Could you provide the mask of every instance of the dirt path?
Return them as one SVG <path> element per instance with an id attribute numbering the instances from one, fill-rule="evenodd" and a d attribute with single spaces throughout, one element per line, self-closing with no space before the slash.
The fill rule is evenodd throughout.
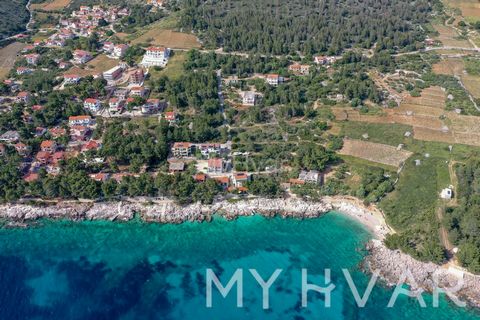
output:
<path id="1" fill-rule="evenodd" d="M 442 244 L 449 252 L 451 255 L 454 247 L 450 241 L 449 239 L 448 232 L 442 223 L 444 215 L 444 206 L 440 206 L 436 211 L 437 217 L 441 225 L 439 231 Z"/>

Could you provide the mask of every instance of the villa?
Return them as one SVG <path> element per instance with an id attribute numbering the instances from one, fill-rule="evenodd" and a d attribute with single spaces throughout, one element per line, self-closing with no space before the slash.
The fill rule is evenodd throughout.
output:
<path id="1" fill-rule="evenodd" d="M 169 57 L 170 51 L 168 48 L 162 47 L 149 47 L 146 52 L 141 63 L 142 66 L 149 67 L 157 66 L 164 67 L 167 65 Z"/>

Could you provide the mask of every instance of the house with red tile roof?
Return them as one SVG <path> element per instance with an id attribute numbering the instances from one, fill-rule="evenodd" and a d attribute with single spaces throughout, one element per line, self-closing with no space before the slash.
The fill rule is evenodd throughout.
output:
<path id="1" fill-rule="evenodd" d="M 208 172 L 211 173 L 223 173 L 225 170 L 225 164 L 222 158 L 212 158 L 208 160 Z"/>
<path id="2" fill-rule="evenodd" d="M 284 78 L 277 74 L 269 74 L 266 76 L 266 80 L 268 84 L 273 86 L 277 86 L 284 81 Z"/>
<path id="3" fill-rule="evenodd" d="M 18 143 L 14 145 L 14 146 L 18 154 L 24 157 L 29 155 L 31 151 L 31 147 L 21 142 Z"/>
<path id="4" fill-rule="evenodd" d="M 56 151 L 58 147 L 57 143 L 53 140 L 43 140 L 40 146 L 41 151 L 46 152 L 52 153 Z"/>
<path id="5" fill-rule="evenodd" d="M 28 92 L 24 91 L 17 93 L 16 101 L 19 103 L 23 103 L 28 104 L 30 102 L 31 98 L 31 94 Z"/>
<path id="6" fill-rule="evenodd" d="M 75 50 L 73 53 L 73 59 L 75 63 L 82 64 L 86 63 L 92 59 L 93 57 L 91 53 L 83 50 Z"/>
<path id="7" fill-rule="evenodd" d="M 37 64 L 40 58 L 40 55 L 38 54 L 28 54 L 24 56 L 28 64 L 35 65 Z"/>
<path id="8" fill-rule="evenodd" d="M 247 173 L 241 172 L 237 173 L 235 173 L 232 177 L 232 182 L 235 187 L 241 187 L 245 186 L 248 181 L 250 180 L 250 176 Z"/>
<path id="9" fill-rule="evenodd" d="M 92 98 L 86 98 L 84 102 L 84 108 L 92 112 L 96 112 L 101 109 L 101 104 L 100 100 Z"/>
<path id="10" fill-rule="evenodd" d="M 88 115 L 80 115 L 78 116 L 70 116 L 69 119 L 69 124 L 70 126 L 81 125 L 86 125 L 84 126 L 90 125 L 94 123 L 94 121 L 92 117 Z"/>
<path id="11" fill-rule="evenodd" d="M 173 156 L 179 158 L 186 157 L 190 157 L 192 154 L 193 149 L 193 145 L 191 143 L 187 142 L 175 142 L 172 147 L 171 150 Z"/>
<path id="12" fill-rule="evenodd" d="M 44 164 L 44 165 L 48 163 L 50 158 L 51 154 L 50 152 L 42 151 L 41 151 L 37 153 L 36 157 L 35 157 L 37 161 L 38 161 L 42 164 Z"/>

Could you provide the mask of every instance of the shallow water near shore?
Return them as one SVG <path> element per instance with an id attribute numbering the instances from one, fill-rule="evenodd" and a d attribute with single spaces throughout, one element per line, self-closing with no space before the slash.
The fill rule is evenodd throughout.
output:
<path id="1" fill-rule="evenodd" d="M 455 307 L 446 300 L 442 300 L 438 309 L 431 308 L 431 296 L 423 294 L 429 307 L 422 310 L 416 300 L 400 297 L 393 309 L 386 307 L 393 291 L 380 285 L 376 286 L 365 308 L 358 308 L 342 273 L 341 268 L 348 268 L 362 296 L 370 278 L 359 270 L 364 253 L 363 247 L 372 235 L 357 222 L 343 215 L 330 213 L 318 219 L 302 220 L 274 218 L 270 219 L 259 216 L 238 218 L 235 222 L 217 218 L 211 223 L 187 223 L 179 225 L 146 224 L 135 220 L 128 223 L 51 221 L 40 221 L 28 229 L 0 229 L 0 319 L 261 319 L 472 319 L 480 319 L 478 312 Z M 213 296 L 213 308 L 206 308 L 205 287 L 205 268 L 212 268 L 225 286 L 237 268 L 243 268 L 243 308 L 236 308 L 235 288 L 225 300 L 215 289 Z M 323 271 L 327 268 L 332 269 L 332 281 L 336 286 L 332 295 L 332 308 L 325 308 L 323 296 L 310 291 L 307 308 L 301 308 L 301 268 L 308 268 L 309 282 L 324 286 Z M 284 269 L 270 289 L 270 310 L 262 310 L 262 291 L 248 270 L 254 267 L 265 280 L 277 269 Z"/>

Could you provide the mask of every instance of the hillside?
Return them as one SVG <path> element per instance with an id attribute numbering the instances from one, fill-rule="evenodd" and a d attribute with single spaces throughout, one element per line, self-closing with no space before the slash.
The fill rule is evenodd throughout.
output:
<path id="1" fill-rule="evenodd" d="M 324 52 L 338 55 L 344 48 L 355 47 L 370 48 L 376 44 L 381 49 L 413 47 L 417 41 L 422 41 L 420 24 L 425 23 L 431 10 L 429 1 L 421 0 L 417 1 L 395 0 L 378 1 L 374 0 L 361 1 L 357 0 L 328 0 L 320 2 L 316 0 L 280 0 L 275 2 L 264 0 L 256 1 L 254 6 L 250 0 L 208 2 L 197 0 L 185 1 L 185 10 L 181 20 L 181 26 L 200 32 L 205 44 L 211 47 L 221 46 L 227 51 L 236 51 L 255 52 L 278 55 L 295 53 L 299 51 L 305 54 Z"/>
<path id="2" fill-rule="evenodd" d="M 27 0 L 11 0 L 5 1 L 0 1 L 0 15 L 3 17 L 0 20 L 0 40 L 5 38 L 21 32 L 25 30 L 25 26 L 28 22 L 29 18 L 29 13 L 26 8 Z"/>

